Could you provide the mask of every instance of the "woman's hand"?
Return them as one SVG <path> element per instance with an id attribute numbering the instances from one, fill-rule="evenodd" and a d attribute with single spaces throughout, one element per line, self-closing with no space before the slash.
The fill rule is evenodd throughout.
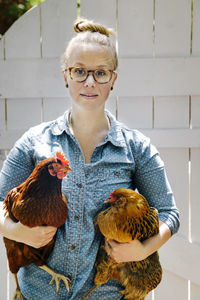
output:
<path id="1" fill-rule="evenodd" d="M 119 243 L 113 240 L 105 240 L 105 248 L 109 256 L 114 259 L 117 263 L 121 262 L 138 261 L 145 259 L 150 255 L 156 251 L 164 244 L 168 241 L 171 236 L 171 232 L 168 226 L 168 225 L 161 221 L 159 221 L 159 233 L 142 242 L 138 240 L 134 240 L 130 242 L 126 243 Z"/>
<path id="2" fill-rule="evenodd" d="M 35 248 L 39 248 L 44 246 L 50 242 L 53 238 L 57 230 L 58 229 L 52 226 L 39 226 L 30 228 L 30 227 L 24 225 L 19 222 L 12 225 L 14 234 L 14 240 L 26 244 Z"/>
<path id="3" fill-rule="evenodd" d="M 7 214 L 5 216 L 5 212 L 3 209 L 3 202 L 0 202 L 0 234 L 4 236 L 9 239 L 26 244 L 35 248 L 39 248 L 46 245 L 47 244 L 52 240 L 57 230 L 58 229 L 52 226 L 40 226 L 31 228 L 27 226 L 26 226 L 19 222 L 15 223 L 11 219 Z"/>
<path id="4" fill-rule="evenodd" d="M 123 262 L 138 261 L 145 259 L 148 255 L 147 255 L 145 247 L 139 240 L 135 240 L 127 243 L 119 243 L 113 240 L 105 240 L 105 249 L 109 256 L 114 259 L 117 263 Z"/>

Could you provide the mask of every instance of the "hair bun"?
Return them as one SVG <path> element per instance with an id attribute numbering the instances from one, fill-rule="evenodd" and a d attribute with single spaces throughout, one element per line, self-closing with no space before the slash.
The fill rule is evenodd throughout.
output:
<path id="1" fill-rule="evenodd" d="M 101 25 L 85 19 L 78 19 L 74 24 L 74 30 L 78 33 L 87 31 L 94 32 L 98 32 L 102 34 L 107 36 L 108 37 L 111 35 L 109 34 L 114 34 L 113 30 L 111 29 L 109 29 Z"/>

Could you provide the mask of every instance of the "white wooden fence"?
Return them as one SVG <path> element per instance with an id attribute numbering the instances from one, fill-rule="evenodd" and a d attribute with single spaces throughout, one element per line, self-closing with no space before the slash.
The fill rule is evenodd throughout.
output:
<path id="1" fill-rule="evenodd" d="M 199 223 L 200 201 L 199 187 L 200 179 L 200 1 L 194 0 L 81 0 L 81 16 L 101 22 L 116 29 L 118 35 L 119 59 L 118 82 L 108 103 L 108 108 L 122 121 L 133 128 L 138 128 L 151 138 L 152 142 L 158 147 L 165 162 L 171 184 L 173 188 L 181 215 L 181 227 L 178 235 L 174 236 L 160 251 L 161 261 L 164 268 L 163 280 L 157 289 L 148 296 L 148 300 L 200 300 L 200 228 Z M 72 25 L 77 15 L 76 0 L 47 0 L 22 16 L 7 32 L 0 42 L 0 159 L 2 164 L 7 152 L 12 146 L 15 141 L 27 128 L 40 122 L 56 118 L 70 105 L 60 70 L 60 57 L 64 50 L 66 42 L 73 34 Z M 11 300 L 14 286 L 7 268 L 4 247 L 2 242 L 0 248 L 0 300 Z"/>

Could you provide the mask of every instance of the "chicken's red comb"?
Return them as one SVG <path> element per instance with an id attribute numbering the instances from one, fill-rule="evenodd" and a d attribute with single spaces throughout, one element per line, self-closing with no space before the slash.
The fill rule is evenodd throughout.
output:
<path id="1" fill-rule="evenodd" d="M 62 165 L 68 166 L 69 164 L 69 160 L 66 159 L 63 153 L 59 152 L 56 152 L 56 154 L 57 158 L 61 161 Z"/>
<path id="2" fill-rule="evenodd" d="M 114 195 L 115 191 L 115 190 L 110 193 L 110 197 L 112 197 Z"/>

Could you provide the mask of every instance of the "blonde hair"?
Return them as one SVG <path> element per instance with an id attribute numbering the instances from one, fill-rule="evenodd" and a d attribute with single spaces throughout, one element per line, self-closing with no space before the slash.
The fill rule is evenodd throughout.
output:
<path id="1" fill-rule="evenodd" d="M 70 50 L 72 46 L 73 45 L 77 43 L 93 44 L 97 44 L 101 46 L 110 50 L 112 56 L 114 68 L 114 70 L 116 70 L 118 65 L 118 60 L 116 47 L 113 38 L 115 38 L 115 33 L 111 28 L 107 28 L 104 26 L 100 24 L 84 19 L 78 19 L 74 24 L 74 29 L 78 34 L 75 36 L 70 40 L 62 57 L 62 66 L 63 68 L 67 68 L 68 64 L 68 60 L 70 55 Z"/>

